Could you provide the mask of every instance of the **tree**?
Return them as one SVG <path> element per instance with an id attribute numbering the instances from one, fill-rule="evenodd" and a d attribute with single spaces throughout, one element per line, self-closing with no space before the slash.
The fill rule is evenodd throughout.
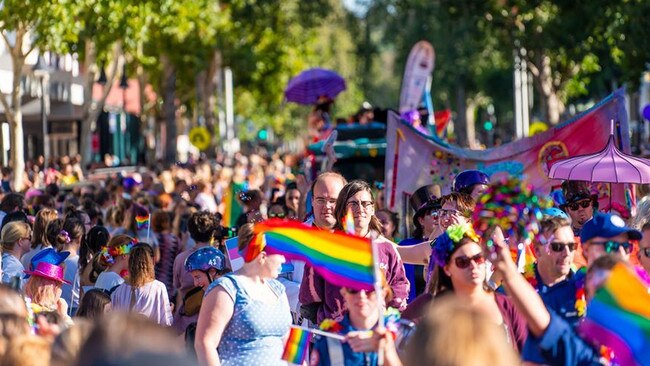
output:
<path id="1" fill-rule="evenodd" d="M 11 148 L 10 161 L 13 172 L 13 189 L 20 192 L 23 188 L 23 171 L 25 170 L 24 155 L 22 110 L 21 105 L 23 92 L 21 84 L 24 74 L 25 60 L 38 46 L 45 45 L 54 50 L 65 50 L 65 40 L 75 36 L 66 30 L 64 24 L 69 24 L 70 18 L 71 1 L 67 0 L 56 1 L 40 0 L 27 1 L 23 0 L 5 0 L 0 11 L 0 26 L 2 38 L 11 56 L 13 81 L 9 100 L 4 94 L 0 93 L 0 101 L 4 108 L 6 117 L 10 127 L 10 134 Z"/>

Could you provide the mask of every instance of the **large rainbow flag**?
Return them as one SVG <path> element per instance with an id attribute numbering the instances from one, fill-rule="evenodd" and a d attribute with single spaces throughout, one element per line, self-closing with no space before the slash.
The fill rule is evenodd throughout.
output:
<path id="1" fill-rule="evenodd" d="M 615 364 L 624 365 L 639 365 L 646 366 L 650 365 L 650 295 L 647 287 L 635 273 L 620 262 L 612 270 L 604 286 L 597 291 L 595 296 L 588 306 L 587 315 L 584 321 L 580 326 L 580 330 L 585 339 L 591 343 L 599 346 L 608 348 L 613 352 Z"/>
<path id="2" fill-rule="evenodd" d="M 375 280 L 372 246 L 370 240 L 340 232 L 331 232 L 304 225 L 298 222 L 273 219 L 255 225 L 255 233 L 263 236 L 265 246 L 264 250 L 269 253 L 281 254 L 288 258 L 306 261 L 327 281 L 335 285 L 359 290 L 363 289 L 368 290 L 373 288 Z"/>
<path id="3" fill-rule="evenodd" d="M 222 220 L 223 226 L 234 227 L 238 218 L 243 212 L 243 207 L 238 199 L 240 193 L 246 190 L 246 183 L 238 183 L 232 182 L 226 191 L 223 198 L 224 206 L 225 204 Z"/>

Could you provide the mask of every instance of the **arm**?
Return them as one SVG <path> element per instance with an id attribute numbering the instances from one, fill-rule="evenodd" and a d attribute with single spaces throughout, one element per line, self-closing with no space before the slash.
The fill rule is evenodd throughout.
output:
<path id="1" fill-rule="evenodd" d="M 309 191 L 311 184 L 307 179 L 304 174 L 297 174 L 296 177 L 296 183 L 297 187 L 300 192 L 300 197 L 298 217 L 302 220 L 306 214 L 306 206 L 307 194 Z"/>
<path id="2" fill-rule="evenodd" d="M 217 347 L 221 340 L 222 335 L 234 312 L 234 303 L 232 299 L 224 289 L 218 287 L 207 294 L 203 301 L 197 324 L 195 343 L 194 345 L 198 361 L 200 365 L 217 366 L 221 364 L 218 356 Z"/>
<path id="3" fill-rule="evenodd" d="M 406 246 L 399 246 L 396 248 L 403 262 L 407 264 L 428 265 L 431 252 L 430 242 L 426 241 L 418 244 Z"/>

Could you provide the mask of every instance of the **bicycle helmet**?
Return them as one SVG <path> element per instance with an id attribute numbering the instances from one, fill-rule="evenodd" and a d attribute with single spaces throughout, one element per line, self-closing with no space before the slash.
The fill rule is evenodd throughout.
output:
<path id="1" fill-rule="evenodd" d="M 484 173 L 478 170 L 465 170 L 457 175 L 454 180 L 452 184 L 452 192 L 461 192 L 467 188 L 479 184 L 490 185 L 489 177 Z"/>
<path id="2" fill-rule="evenodd" d="M 204 247 L 197 250 L 185 259 L 184 266 L 187 272 L 198 270 L 200 271 L 207 272 L 210 268 L 214 268 L 219 272 L 223 272 L 226 268 L 226 260 L 224 254 L 214 247 Z"/>

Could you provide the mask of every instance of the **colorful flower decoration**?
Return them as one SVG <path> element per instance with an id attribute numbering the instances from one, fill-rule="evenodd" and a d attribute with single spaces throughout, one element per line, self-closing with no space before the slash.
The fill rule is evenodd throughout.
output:
<path id="1" fill-rule="evenodd" d="M 537 289 L 538 285 L 537 276 L 536 278 L 535 272 L 536 264 L 533 264 L 526 266 L 523 273 L 524 277 L 527 281 L 533 288 Z"/>
<path id="2" fill-rule="evenodd" d="M 575 275 L 577 279 L 575 283 L 576 288 L 575 301 L 574 306 L 578 316 L 582 317 L 586 314 L 587 304 L 585 290 L 586 271 L 586 267 L 582 267 Z"/>
<path id="3" fill-rule="evenodd" d="M 321 330 L 326 331 L 333 333 L 338 333 L 342 332 L 343 328 L 340 324 L 332 319 L 326 319 L 321 322 L 321 323 L 319 327 Z"/>
<path id="4" fill-rule="evenodd" d="M 61 230 L 59 234 L 60 235 L 64 238 L 65 243 L 68 244 L 71 242 L 71 239 L 68 232 L 64 230 Z"/>
<path id="5" fill-rule="evenodd" d="M 132 247 L 137 244 L 137 239 L 133 239 L 127 243 L 120 246 L 115 246 L 111 247 L 105 246 L 101 248 L 100 255 L 110 266 L 114 263 L 116 257 L 120 255 L 126 255 L 130 253 Z"/>
<path id="6" fill-rule="evenodd" d="M 552 207 L 552 201 L 537 193 L 532 186 L 523 182 L 516 178 L 511 178 L 491 185 L 484 195 L 479 198 L 474 211 L 472 219 L 476 231 L 481 235 L 494 226 L 498 226 L 503 230 L 506 237 L 517 236 L 526 245 L 532 243 L 540 233 L 539 222 L 543 218 L 542 210 Z"/>
<path id="7" fill-rule="evenodd" d="M 394 308 L 390 307 L 385 310 L 384 316 L 384 323 L 386 328 L 391 334 L 394 340 L 397 338 L 401 316 L 399 311 Z"/>
<path id="8" fill-rule="evenodd" d="M 465 237 L 477 242 L 479 241 L 479 237 L 469 223 L 461 224 L 451 225 L 443 234 L 436 238 L 432 249 L 433 253 L 433 259 L 438 266 L 442 266 L 446 265 L 452 252 L 460 241 Z"/>

